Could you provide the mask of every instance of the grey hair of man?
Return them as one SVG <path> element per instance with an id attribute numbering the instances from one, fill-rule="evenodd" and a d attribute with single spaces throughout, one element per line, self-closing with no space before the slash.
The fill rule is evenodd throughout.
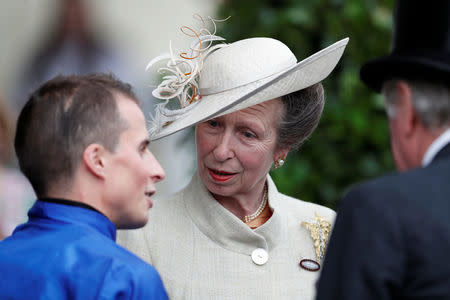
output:
<path id="1" fill-rule="evenodd" d="M 325 101 L 324 96 L 324 89 L 320 82 L 309 87 L 286 95 L 281 97 L 281 101 L 283 105 L 283 114 L 278 126 L 278 137 L 277 146 L 281 149 L 289 147 L 292 150 L 297 150 L 306 140 L 310 136 L 317 126 L 323 111 Z"/>
<path id="2" fill-rule="evenodd" d="M 396 114 L 397 94 L 396 84 L 400 81 L 406 82 L 411 90 L 413 106 L 425 128 L 432 130 L 447 127 L 450 125 L 450 87 L 443 83 L 439 83 L 416 80 L 390 79 L 383 84 L 382 93 L 384 95 L 387 113 L 389 118 L 395 118 Z"/>

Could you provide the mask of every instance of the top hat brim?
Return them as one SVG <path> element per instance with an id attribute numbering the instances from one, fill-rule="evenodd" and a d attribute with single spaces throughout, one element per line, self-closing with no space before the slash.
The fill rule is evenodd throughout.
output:
<path id="1" fill-rule="evenodd" d="M 360 74 L 360 78 L 368 87 L 377 92 L 380 93 L 384 82 L 393 79 L 418 80 L 437 81 L 448 82 L 450 77 L 450 64 L 445 63 L 446 59 L 441 59 L 436 56 L 402 55 L 390 55 L 369 61 L 361 67 Z"/>
<path id="2" fill-rule="evenodd" d="M 325 79 L 331 72 L 337 64 L 343 53 L 349 38 L 345 38 L 312 55 L 284 71 L 272 75 L 266 78 L 235 88 L 222 92 L 210 95 L 202 96 L 200 100 L 182 117 L 162 127 L 160 131 L 151 135 L 150 140 L 156 140 L 164 137 L 196 124 L 218 116 L 223 115 L 249 107 L 308 87 Z"/>

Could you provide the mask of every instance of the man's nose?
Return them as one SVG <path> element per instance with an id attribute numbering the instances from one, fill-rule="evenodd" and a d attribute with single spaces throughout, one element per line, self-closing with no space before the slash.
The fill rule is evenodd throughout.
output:
<path id="1" fill-rule="evenodd" d="M 151 162 L 149 165 L 150 169 L 150 177 L 154 183 L 162 181 L 165 177 L 166 176 L 164 170 L 152 153 L 151 152 L 149 153 Z"/>

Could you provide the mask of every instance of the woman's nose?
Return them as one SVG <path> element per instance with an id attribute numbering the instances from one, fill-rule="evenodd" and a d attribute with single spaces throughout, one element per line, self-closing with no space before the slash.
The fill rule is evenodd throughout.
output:
<path id="1" fill-rule="evenodd" d="M 220 161 L 224 161 L 232 158 L 235 156 L 232 138 L 229 134 L 225 133 L 219 137 L 218 136 L 217 145 L 213 151 L 214 156 L 216 160 Z"/>

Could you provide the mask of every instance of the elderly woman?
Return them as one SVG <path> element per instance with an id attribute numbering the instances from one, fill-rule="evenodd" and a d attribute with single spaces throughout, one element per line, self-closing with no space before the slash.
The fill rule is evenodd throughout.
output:
<path id="1" fill-rule="evenodd" d="M 277 189 L 269 174 L 272 167 L 282 167 L 288 153 L 298 148 L 317 126 L 324 106 L 324 94 L 321 82 L 334 68 L 341 56 L 347 43 L 347 39 L 338 42 L 298 63 L 293 53 L 282 42 L 268 38 L 252 38 L 208 48 L 204 38 L 200 36 L 200 46 L 194 49 L 192 57 L 183 52 L 179 58 L 171 58 L 166 69 L 171 73 L 153 93 L 160 98 L 169 98 L 175 95 L 181 99 L 181 109 L 169 110 L 164 104 L 158 107 L 152 135 L 153 139 L 161 138 L 191 125 L 195 125 L 198 169 L 188 186 L 168 199 L 160 199 L 151 211 L 148 225 L 140 230 L 120 234 L 119 242 L 157 268 L 171 299 L 313 299 L 315 292 L 314 285 L 317 278 L 334 214 L 331 209 L 282 195 Z"/>

